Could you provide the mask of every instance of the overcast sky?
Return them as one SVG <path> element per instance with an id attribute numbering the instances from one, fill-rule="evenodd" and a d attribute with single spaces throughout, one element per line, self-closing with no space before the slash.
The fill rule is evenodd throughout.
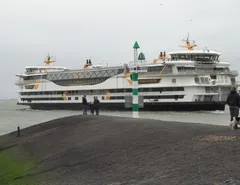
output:
<path id="1" fill-rule="evenodd" d="M 1 76 L 0 81 L 1 85 L 0 98 L 16 98 L 15 74 L 24 71 L 24 67 L 28 65 L 43 65 L 44 58 L 49 53 L 57 58 L 55 65 L 63 66 L 71 68 L 82 68 L 84 63 L 87 58 L 92 58 L 93 63 L 107 63 L 114 65 L 133 60 L 133 52 L 132 47 L 135 40 L 139 41 L 140 49 L 145 55 L 147 60 L 151 61 L 158 56 L 160 51 L 169 51 L 178 50 L 182 40 L 190 31 L 190 37 L 195 40 L 200 49 L 206 47 L 217 50 L 222 53 L 221 59 L 231 63 L 233 69 L 240 70 L 238 63 L 240 61 L 239 53 L 240 47 L 240 25 L 239 21 L 240 13 L 239 9 L 240 5 L 240 0 L 1 0 L 0 5 L 0 61 L 1 65 L 0 72 Z"/>

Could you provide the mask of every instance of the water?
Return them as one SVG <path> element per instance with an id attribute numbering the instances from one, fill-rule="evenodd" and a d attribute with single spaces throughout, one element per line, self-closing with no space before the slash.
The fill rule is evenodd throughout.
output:
<path id="1" fill-rule="evenodd" d="M 0 135 L 2 135 L 16 130 L 19 125 L 22 129 L 23 128 L 37 124 L 54 119 L 74 115 L 78 115 L 82 113 L 81 111 L 52 110 L 51 111 L 37 110 L 32 110 L 25 106 L 16 105 L 16 100 L 2 100 L 0 103 Z M 140 118 L 145 118 L 161 120 L 172 121 L 188 122 L 193 123 L 200 123 L 218 125 L 223 125 L 228 126 L 229 122 L 229 114 L 228 107 L 226 107 L 225 111 L 208 111 L 186 112 L 175 112 L 171 111 L 159 112 L 140 112 L 139 114 Z M 131 112 L 121 112 L 115 111 L 117 112 L 99 112 L 103 115 L 129 117 L 133 116 Z"/>

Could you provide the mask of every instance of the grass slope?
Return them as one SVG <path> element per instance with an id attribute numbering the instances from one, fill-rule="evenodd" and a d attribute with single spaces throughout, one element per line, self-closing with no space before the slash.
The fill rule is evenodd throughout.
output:
<path id="1" fill-rule="evenodd" d="M 29 162 L 25 163 L 17 161 L 10 153 L 6 151 L 2 151 L 1 153 L 0 151 L 0 184 L 7 185 L 33 185 L 37 184 L 33 182 L 31 178 L 31 176 L 27 176 L 28 170 L 33 167 L 33 163 L 31 162 Z"/>

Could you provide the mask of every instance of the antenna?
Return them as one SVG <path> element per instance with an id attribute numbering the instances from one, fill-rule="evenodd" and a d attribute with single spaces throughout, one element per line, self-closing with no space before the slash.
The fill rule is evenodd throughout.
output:
<path id="1" fill-rule="evenodd" d="M 56 62 L 56 56 L 54 60 L 52 58 L 54 57 L 49 55 L 51 54 L 47 53 L 49 54 L 46 56 L 45 62 L 44 60 L 45 65 L 48 65 L 54 62 Z M 52 60 L 51 60 L 51 59 L 52 59 Z"/>
<path id="2" fill-rule="evenodd" d="M 181 46 L 179 47 L 187 48 L 189 50 L 193 50 L 193 48 L 197 46 L 195 43 L 195 42 L 194 40 L 191 44 L 189 37 L 190 39 L 189 33 L 188 31 L 188 35 L 186 40 L 183 39 L 182 41 L 185 41 L 185 46 Z"/>

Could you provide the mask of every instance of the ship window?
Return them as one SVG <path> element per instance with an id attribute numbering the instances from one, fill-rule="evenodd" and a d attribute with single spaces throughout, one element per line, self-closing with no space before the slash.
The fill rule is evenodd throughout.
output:
<path id="1" fill-rule="evenodd" d="M 144 96 L 144 99 L 155 99 L 153 100 L 160 99 L 183 99 L 184 97 L 184 95 L 166 95 L 164 96 Z"/>
<path id="2" fill-rule="evenodd" d="M 172 79 L 172 83 L 176 83 L 176 79 Z"/>
<path id="3" fill-rule="evenodd" d="M 178 71 L 181 72 L 186 72 L 190 71 L 190 72 L 195 70 L 195 68 L 193 67 L 177 67 Z"/>
<path id="4" fill-rule="evenodd" d="M 225 83 L 228 83 L 228 78 L 229 77 L 225 76 Z"/>
<path id="5" fill-rule="evenodd" d="M 75 97 L 75 100 L 78 100 L 78 97 Z"/>
<path id="6" fill-rule="evenodd" d="M 205 78 L 205 84 L 209 84 L 209 79 L 207 78 Z"/>
<path id="7" fill-rule="evenodd" d="M 163 66 L 150 66 L 152 67 L 148 67 L 148 72 L 160 72 L 162 70 Z"/>
<path id="8" fill-rule="evenodd" d="M 213 97 L 212 95 L 205 95 L 204 97 L 204 101 L 212 101 Z"/>
<path id="9" fill-rule="evenodd" d="M 68 100 L 71 100 L 71 97 L 68 97 Z"/>
<path id="10" fill-rule="evenodd" d="M 175 95 L 175 100 L 178 100 L 178 95 Z"/>
<path id="11" fill-rule="evenodd" d="M 191 57 L 192 60 L 201 61 L 216 61 L 218 59 L 218 55 L 214 54 L 192 54 Z"/>
<path id="12" fill-rule="evenodd" d="M 119 100 L 124 99 L 124 96 L 112 96 L 111 95 L 110 100 Z"/>
<path id="13" fill-rule="evenodd" d="M 139 92 L 157 92 L 174 91 L 184 91 L 184 88 L 182 87 L 163 87 L 159 88 L 139 88 Z M 132 89 L 130 88 L 122 89 L 118 88 L 120 89 L 107 89 L 112 93 L 131 93 L 132 91 Z M 43 91 L 39 92 L 21 92 L 21 95 L 47 95 L 51 92 L 47 91 Z M 84 90 L 80 91 L 68 91 L 67 94 L 72 95 L 80 95 L 89 94 L 90 92 L 90 90 Z M 102 89 L 95 89 L 97 90 L 93 90 L 92 94 L 99 95 L 101 94 L 102 95 L 106 94 L 106 90 Z M 52 94 L 65 94 L 65 92 L 63 91 L 53 91 Z"/>
<path id="14" fill-rule="evenodd" d="M 210 78 L 213 79 L 217 79 L 216 75 L 210 75 Z"/>
<path id="15" fill-rule="evenodd" d="M 185 59 L 185 55 L 184 54 L 180 54 L 179 57 L 179 59 Z"/>
<path id="16" fill-rule="evenodd" d="M 139 84 L 148 84 L 159 83 L 160 81 L 160 79 L 140 79 L 139 82 Z"/>
<path id="17" fill-rule="evenodd" d="M 162 73 L 164 74 L 171 73 L 172 73 L 172 67 L 168 66 L 166 66 Z"/>
<path id="18" fill-rule="evenodd" d="M 196 77 L 195 79 L 195 83 L 199 84 L 200 82 L 199 83 L 199 78 Z"/>
<path id="19" fill-rule="evenodd" d="M 187 60 L 191 60 L 191 55 L 185 55 L 185 59 Z"/>
<path id="20" fill-rule="evenodd" d="M 231 84 L 234 85 L 235 85 L 236 81 L 235 78 L 231 78 Z"/>
<path id="21" fill-rule="evenodd" d="M 44 101 L 49 100 L 63 100 L 63 98 L 23 98 L 20 100 L 25 101 L 29 101 L 27 102 L 36 101 L 43 101 L 46 100 Z"/>
<path id="22" fill-rule="evenodd" d="M 171 57 L 172 60 L 177 60 L 178 58 L 176 54 L 172 54 Z"/>
<path id="23" fill-rule="evenodd" d="M 179 54 L 178 57 L 180 60 L 191 60 L 191 55 L 189 54 Z M 174 58 L 176 58 L 175 55 Z"/>
<path id="24" fill-rule="evenodd" d="M 34 85 L 26 85 L 25 88 L 28 89 L 33 89 Z"/>

